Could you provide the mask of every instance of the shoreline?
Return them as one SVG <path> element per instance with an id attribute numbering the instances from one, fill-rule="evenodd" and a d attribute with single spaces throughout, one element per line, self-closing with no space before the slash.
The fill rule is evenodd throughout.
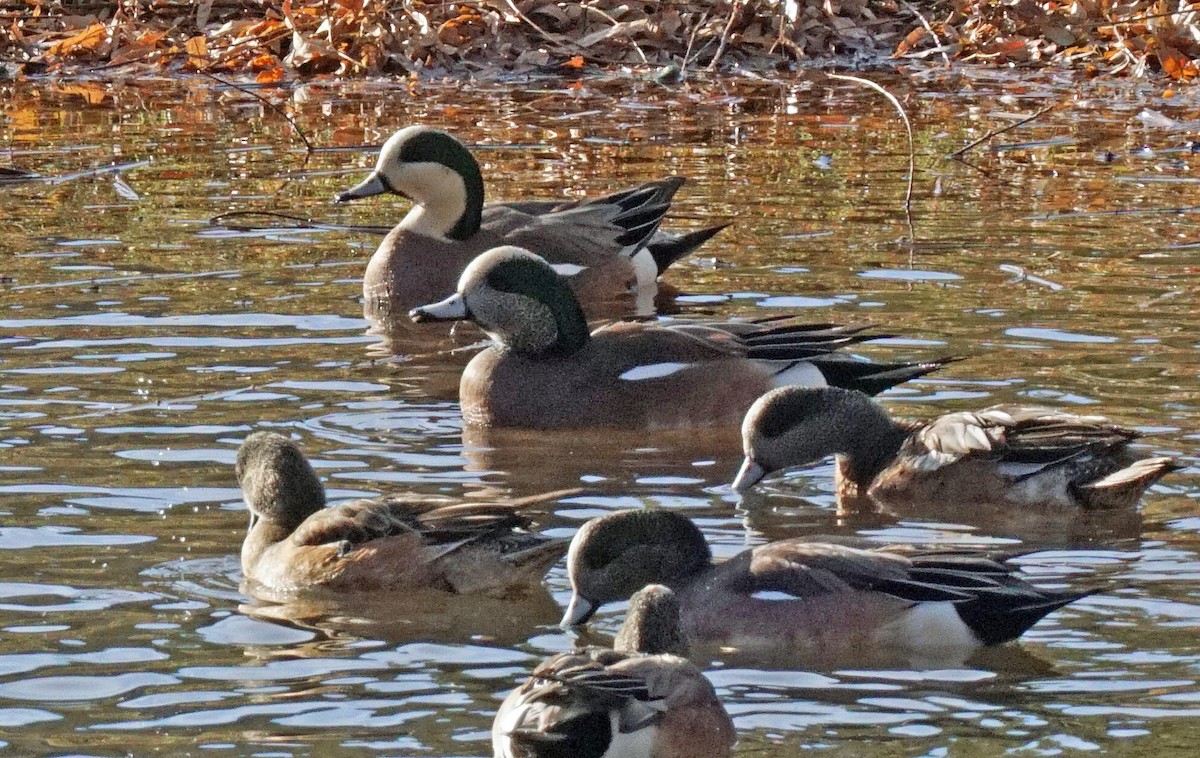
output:
<path id="1" fill-rule="evenodd" d="M 1159 3 L 1134 0 L 1104 14 L 1078 3 L 1061 6 L 1027 0 L 1012 4 L 981 0 L 954 5 L 944 0 L 826 0 L 820 3 L 779 0 L 621 2 L 610 0 L 576 3 L 518 0 L 491 2 L 389 4 L 364 0 L 209 0 L 193 3 L 166 0 L 148 11 L 113 3 L 49 3 L 15 12 L 0 0 L 0 15 L 11 19 L 0 27 L 0 78 L 43 76 L 67 78 L 118 78 L 154 73 L 211 75 L 264 84 L 328 79 L 559 76 L 599 73 L 642 77 L 672 83 L 730 72 L 769 77 L 816 68 L 903 67 L 907 60 L 953 67 L 976 66 L 1071 71 L 1082 77 L 1136 78 L 1169 85 L 1195 81 L 1200 70 L 1200 7 L 1163 12 Z"/>

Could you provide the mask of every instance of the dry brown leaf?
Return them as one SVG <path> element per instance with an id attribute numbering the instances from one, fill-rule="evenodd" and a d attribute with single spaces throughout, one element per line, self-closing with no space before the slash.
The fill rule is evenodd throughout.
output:
<path id="1" fill-rule="evenodd" d="M 284 79 L 285 73 L 282 66 L 276 65 L 272 68 L 266 69 L 261 71 L 256 75 L 255 80 L 257 83 L 264 84 L 276 83 Z"/>
<path id="2" fill-rule="evenodd" d="M 188 55 L 188 65 L 194 68 L 201 68 L 208 64 L 208 52 L 206 39 L 203 35 L 198 35 L 187 40 L 183 46 Z"/>
<path id="3" fill-rule="evenodd" d="M 1187 81 L 1196 77 L 1198 73 L 1196 64 L 1180 51 L 1173 46 L 1159 42 L 1156 53 L 1164 72 L 1173 79 L 1179 81 Z"/>
<path id="4" fill-rule="evenodd" d="M 902 39 L 895 49 L 893 57 L 899 57 L 908 53 L 929 34 L 923 27 L 917 27 Z"/>
<path id="5" fill-rule="evenodd" d="M 63 56 L 74 55 L 84 52 L 94 51 L 108 41 L 108 31 L 103 24 L 95 22 L 81 32 L 59 41 L 50 46 L 47 51 L 50 56 Z"/>

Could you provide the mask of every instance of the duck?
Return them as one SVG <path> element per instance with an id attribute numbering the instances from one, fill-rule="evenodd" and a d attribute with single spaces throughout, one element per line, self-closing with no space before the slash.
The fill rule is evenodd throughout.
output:
<path id="1" fill-rule="evenodd" d="M 633 595 L 625 620 L 611 649 L 594 647 L 558 654 L 540 664 L 525 683 L 508 695 L 496 714 L 492 728 L 493 758 L 550 758 L 561 756 L 581 758 L 723 758 L 730 755 L 737 737 L 731 720 L 705 675 L 685 657 L 687 648 L 679 629 L 681 608 L 677 596 L 664 585 L 649 585 Z"/>
<path id="2" fill-rule="evenodd" d="M 837 348 L 871 338 L 861 325 L 801 324 L 793 317 L 772 317 L 755 321 L 658 323 L 631 321 L 610 323 L 590 332 L 581 305 L 566 282 L 543 258 L 516 246 L 504 246 L 483 253 L 464 270 L 454 294 L 442 301 L 414 309 L 409 315 L 416 322 L 471 320 L 496 342 L 473 357 L 460 378 L 459 395 L 465 422 L 470 426 L 538 429 L 608 427 L 636 430 L 728 425 L 735 428 L 759 393 L 789 383 L 848 386 L 875 393 L 938 369 L 955 358 L 918 363 L 875 364 L 836 353 Z"/>
<path id="3" fill-rule="evenodd" d="M 660 509 L 620 510 L 588 520 L 576 533 L 566 556 L 572 594 L 561 623 L 565 629 L 586 623 L 604 603 L 625 599 L 647 583 L 662 583 L 677 593 L 682 609 L 682 630 L 690 645 L 715 645 L 755 653 L 785 651 L 814 665 L 896 659 L 925 666 L 955 665 L 964 661 L 980 649 L 1015 640 L 1046 615 L 1090 593 L 1036 588 L 1002 561 L 982 553 L 934 551 L 894 547 L 869 550 L 834 543 L 787 539 L 760 544 L 717 564 L 702 531 L 685 515 Z"/>
<path id="4" fill-rule="evenodd" d="M 549 258 L 570 280 L 586 302 L 613 302 L 633 294 L 641 300 L 648 293 L 652 304 L 657 278 L 672 264 L 712 237 L 729 224 L 714 225 L 685 234 L 660 232 L 658 227 L 674 195 L 685 181 L 682 177 L 669 177 L 597 198 L 484 203 L 484 179 L 478 162 L 459 140 L 447 132 L 420 124 L 398 130 L 382 146 L 376 167 L 364 181 L 334 197 L 340 203 L 386 193 L 400 195 L 413 201 L 413 208 L 383 240 L 368 263 L 364 278 L 364 308 L 373 321 L 385 321 L 390 314 L 399 314 L 451 292 L 462 270 L 480 253 L 503 244 L 519 244 Z"/>
<path id="5" fill-rule="evenodd" d="M 429 588 L 455 593 L 481 592 L 498 593 L 539 582 L 549 568 L 564 556 L 568 542 L 531 532 L 519 508 L 565 494 L 554 493 L 504 504 L 449 504 L 395 496 L 347 501 L 327 507 L 323 485 L 295 442 L 278 433 L 261 431 L 248 435 L 238 450 L 235 471 L 251 518 L 241 551 L 242 573 L 249 586 L 278 596 L 312 592 L 356 593 L 395 589 Z"/>
<path id="6" fill-rule="evenodd" d="M 751 406 L 742 425 L 744 461 L 731 487 L 743 493 L 771 472 L 836 456 L 836 488 L 840 502 L 899 508 L 928 503 L 986 505 L 1050 510 L 1100 510 L 1133 508 L 1148 487 L 1179 465 L 1170 456 L 1144 456 L 1129 447 L 1140 433 L 1116 425 L 1102 416 L 1074 414 L 1038 406 L 996 405 L 981 410 L 949 413 L 923 423 L 893 419 L 882 406 L 861 392 L 829 388 L 783 388 L 766 393 Z"/>

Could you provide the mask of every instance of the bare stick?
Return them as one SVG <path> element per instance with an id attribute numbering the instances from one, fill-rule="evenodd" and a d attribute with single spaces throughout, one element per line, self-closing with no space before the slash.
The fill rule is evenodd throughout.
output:
<path id="1" fill-rule="evenodd" d="M 241 210 L 226 212 L 210 218 L 208 223 L 215 226 L 220 226 L 238 231 L 246 231 L 286 229 L 301 229 L 308 228 L 324 230 L 360 232 L 384 235 L 391 231 L 391 227 L 370 225 L 355 225 L 333 224 L 299 216 L 274 211 Z M 231 219 L 264 217 L 296 222 L 290 226 L 257 227 L 234 223 L 230 223 Z"/>
<path id="2" fill-rule="evenodd" d="M 562 41 L 549 33 L 530 18 L 519 8 L 514 0 L 507 0 L 507 6 L 520 20 L 532 28 L 548 41 L 560 50 L 567 49 Z"/>
<path id="3" fill-rule="evenodd" d="M 692 53 L 697 36 L 708 19 L 708 11 L 706 10 L 701 17 L 699 21 L 693 29 L 690 35 L 680 71 L 680 81 L 686 81 L 687 75 L 687 70 L 692 58 Z"/>
<path id="4" fill-rule="evenodd" d="M 722 31 L 718 48 L 712 60 L 706 70 L 714 71 L 725 50 L 730 32 L 733 24 L 740 9 L 740 0 L 733 0 L 729 17 Z"/>
<path id="5" fill-rule="evenodd" d="M 976 147 L 982 143 L 992 138 L 1028 123 L 1036 119 L 1057 107 L 1057 103 L 1047 106 L 1043 108 L 1031 115 L 1002 128 L 990 131 L 978 139 L 970 143 L 964 147 L 947 155 L 948 158 L 957 159 L 970 150 Z"/>
<path id="6" fill-rule="evenodd" d="M 580 6 L 586 11 L 594 13 L 600 16 L 611 24 L 614 29 L 620 26 L 621 22 L 619 22 L 611 15 L 596 7 L 589 3 L 585 3 Z M 631 35 L 627 35 L 628 41 L 640 58 L 643 64 L 648 64 L 648 59 L 641 47 Z"/>
<path id="7" fill-rule="evenodd" d="M 905 0 L 900 0 L 907 10 L 917 18 L 925 29 L 931 36 L 939 49 L 943 48 L 943 43 L 928 21 L 920 11 Z M 944 49 L 941 49 L 941 55 L 947 68 L 951 68 L 951 61 Z"/>
<path id="8" fill-rule="evenodd" d="M 910 120 L 900 101 L 883 87 L 875 82 L 864 78 L 842 74 L 827 73 L 826 75 L 832 78 L 854 82 L 870 88 L 885 96 L 898 112 L 905 126 L 908 142 L 908 168 L 907 185 L 904 205 L 910 232 L 910 239 L 915 239 L 911 219 L 911 206 L 915 173 L 915 145 L 913 132 Z"/>

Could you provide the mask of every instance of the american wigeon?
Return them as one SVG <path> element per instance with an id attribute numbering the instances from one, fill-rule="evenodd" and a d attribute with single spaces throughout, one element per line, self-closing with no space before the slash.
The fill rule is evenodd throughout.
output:
<path id="1" fill-rule="evenodd" d="M 398 497 L 350 501 L 327 507 L 321 482 L 294 442 L 270 431 L 249 434 L 237 453 L 236 473 L 250 514 L 250 525 L 241 550 L 243 577 L 253 586 L 280 594 L 321 590 L 352 592 L 425 587 L 455 592 L 498 591 L 517 585 L 536 583 L 565 552 L 567 543 L 524 530 L 527 523 L 516 508 L 560 493 L 501 504 L 447 505 L 443 502 L 416 502 Z"/>
<path id="2" fill-rule="evenodd" d="M 1014 574 L 1011 568 L 982 554 L 872 550 L 794 539 L 775 541 L 749 549 L 717 564 L 701 531 L 686 516 L 662 510 L 624 510 L 595 518 L 584 524 L 574 537 L 566 559 L 573 594 L 561 624 L 565 627 L 585 623 L 603 603 L 627 598 L 646 583 L 662 583 L 676 591 L 683 608 L 683 631 L 690 642 L 761 651 L 783 648 L 816 664 L 837 661 L 869 660 L 893 655 L 930 664 L 960 662 L 979 648 L 1014 640 L 1049 613 L 1088 593 L 1038 589 Z"/>
<path id="3" fill-rule="evenodd" d="M 611 650 L 595 648 L 560 654 L 540 664 L 529 679 L 503 701 L 492 726 L 494 758 L 617 758 L 718 758 L 730 755 L 736 737 L 732 722 L 707 679 L 696 666 L 673 652 L 679 648 L 680 605 L 670 589 L 655 584 L 635 593 L 625 622 Z"/>
<path id="4" fill-rule="evenodd" d="M 777 386 L 800 383 L 809 386 L 840 385 L 876 392 L 939 368 L 947 359 L 921 363 L 875 364 L 836 353 L 838 347 L 871 338 L 858 327 L 800 324 L 791 318 L 740 322 L 663 324 L 619 321 L 590 333 L 579 303 L 563 279 L 541 258 L 521 248 L 508 246 L 485 252 L 464 270 L 455 294 L 441 302 L 413 310 L 414 321 L 473 320 L 498 343 L 475 356 L 464 370 L 459 387 L 464 420 L 472 426 L 536 428 L 617 427 L 632 429 L 673 428 L 737 424 L 757 395 Z"/>
<path id="5" fill-rule="evenodd" d="M 339 202 L 386 193 L 400 194 L 416 203 L 402 221 L 386 236 L 368 263 L 364 278 L 364 306 L 371 317 L 401 316 L 412 308 L 450 293 L 462 271 L 480 253 L 503 244 L 517 244 L 543 255 L 571 277 L 572 285 L 586 301 L 613 301 L 632 294 L 653 296 L 656 278 L 671 264 L 717 233 L 724 225 L 713 226 L 683 235 L 655 232 L 683 178 L 672 177 L 595 199 L 484 203 L 484 182 L 478 162 L 456 138 L 446 132 L 419 125 L 398 130 L 383 146 L 375 169 L 364 182 L 336 196 Z"/>
<path id="6" fill-rule="evenodd" d="M 946 414 L 926 423 L 895 420 L 877 403 L 863 394 L 835 388 L 811 389 L 785 388 L 765 394 L 748 411 L 742 429 L 745 459 L 732 487 L 744 492 L 770 472 L 837 454 L 837 492 L 842 501 L 868 500 L 883 505 L 953 503 L 967 509 L 980 503 L 1049 508 L 1115 509 L 1133 507 L 1147 487 L 1178 466 L 1170 457 L 1143 457 L 1128 447 L 1139 433 L 1114 425 L 1103 417 L 1077 415 L 1045 408 L 1001 404 L 978 411 Z"/>

